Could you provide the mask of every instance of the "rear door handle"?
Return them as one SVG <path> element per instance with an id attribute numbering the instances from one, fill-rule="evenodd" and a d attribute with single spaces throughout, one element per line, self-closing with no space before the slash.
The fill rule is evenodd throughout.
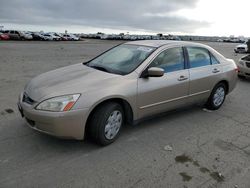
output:
<path id="1" fill-rule="evenodd" d="M 214 69 L 213 69 L 212 73 L 216 73 L 220 72 L 220 70 L 216 68 Z"/>
<path id="2" fill-rule="evenodd" d="M 188 77 L 182 76 L 181 75 L 178 79 L 178 81 L 183 81 L 188 79 Z"/>

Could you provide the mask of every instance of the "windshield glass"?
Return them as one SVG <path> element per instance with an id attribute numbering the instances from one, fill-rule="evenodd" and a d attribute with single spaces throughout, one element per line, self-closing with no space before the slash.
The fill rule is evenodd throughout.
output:
<path id="1" fill-rule="evenodd" d="M 104 71 L 117 74 L 125 75 L 131 72 L 139 66 L 155 49 L 156 48 L 143 46 L 133 45 L 129 45 L 123 44 L 125 45 L 120 45 L 108 51 L 96 58 L 87 63 L 87 67 L 88 66 Z"/>

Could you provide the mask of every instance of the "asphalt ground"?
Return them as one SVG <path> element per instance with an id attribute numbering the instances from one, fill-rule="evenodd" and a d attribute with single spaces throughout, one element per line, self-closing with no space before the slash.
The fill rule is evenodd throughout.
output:
<path id="1" fill-rule="evenodd" d="M 183 188 L 201 187 L 250 188 L 250 97 L 250 80 L 238 80 L 237 88 L 228 96 L 222 108 L 217 111 L 208 111 L 199 106 L 192 106 L 145 121 L 136 126 L 127 126 L 123 128 L 121 136 L 116 142 L 106 147 L 100 147 L 89 141 L 62 140 L 39 133 L 29 128 L 21 117 L 16 106 L 18 96 L 27 81 L 38 74 L 61 67 L 85 61 L 123 41 L 86 40 L 77 42 L 43 42 L 21 41 L 0 41 L 0 188 L 15 187 L 128 187 L 165 187 Z M 241 57 L 232 52 L 236 44 L 228 43 L 216 43 L 208 42 L 207 44 L 219 51 L 225 56 L 236 61 Z"/>

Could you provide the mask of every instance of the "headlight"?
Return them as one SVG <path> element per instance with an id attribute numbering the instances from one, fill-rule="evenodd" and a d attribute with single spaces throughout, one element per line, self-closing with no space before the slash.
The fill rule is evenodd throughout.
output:
<path id="1" fill-rule="evenodd" d="M 74 95 L 70 95 L 60 96 L 48 99 L 42 102 L 36 106 L 37 111 L 38 110 L 51 111 L 55 112 L 68 111 L 71 109 L 80 96 L 80 94 L 72 94 Z"/>

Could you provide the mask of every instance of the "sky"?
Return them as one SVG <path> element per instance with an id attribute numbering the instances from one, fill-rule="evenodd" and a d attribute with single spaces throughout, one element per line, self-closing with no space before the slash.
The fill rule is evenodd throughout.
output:
<path id="1" fill-rule="evenodd" d="M 94 33 L 98 32 L 115 33 L 146 34 L 154 34 L 158 33 L 180 35 L 230 36 L 230 35 L 239 36 L 245 36 L 250 37 L 249 10 L 250 4 L 250 0 L 239 0 L 235 1 L 223 0 L 136 0 L 132 1 L 126 0 L 73 0 L 69 1 L 61 0 L 11 0 L 5 1 L 1 0 L 0 13 L 0 26 L 4 26 L 4 29 L 13 29 L 51 32 L 49 31 L 62 32 L 67 31 L 73 33 Z"/>

